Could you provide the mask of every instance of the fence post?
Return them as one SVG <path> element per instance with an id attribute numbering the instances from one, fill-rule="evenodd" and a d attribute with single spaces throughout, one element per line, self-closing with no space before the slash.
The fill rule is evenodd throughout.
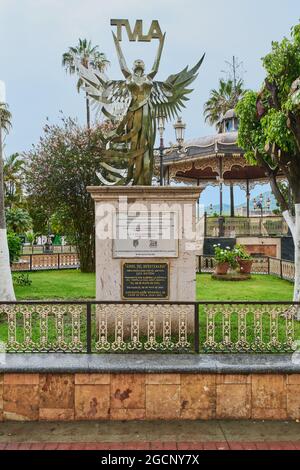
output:
<path id="1" fill-rule="evenodd" d="M 200 304 L 196 303 L 194 305 L 194 326 L 195 330 L 194 337 L 194 347 L 195 353 L 199 354 L 200 350 L 200 346 L 199 329 L 200 328 L 199 321 L 199 305 Z"/>
<path id="2" fill-rule="evenodd" d="M 204 215 L 204 236 L 206 239 L 207 235 L 207 213 L 205 210 Z"/>
<path id="3" fill-rule="evenodd" d="M 29 270 L 32 271 L 32 256 L 34 255 L 31 254 L 29 255 L 30 257 Z"/>
<path id="4" fill-rule="evenodd" d="M 282 259 L 280 259 L 280 277 L 282 280 L 283 276 L 283 272 Z"/>
<path id="5" fill-rule="evenodd" d="M 86 310 L 86 333 L 87 349 L 87 353 L 90 354 L 92 353 L 92 348 L 91 321 L 91 304 L 89 301 L 86 305 L 87 309 Z"/>
<path id="6" fill-rule="evenodd" d="M 267 260 L 268 258 L 268 275 L 270 275 L 270 257 L 268 256 Z"/>
<path id="7" fill-rule="evenodd" d="M 60 253 L 58 253 L 58 271 L 60 268 Z"/>
<path id="8" fill-rule="evenodd" d="M 200 275 L 202 271 L 202 267 L 201 264 L 202 266 L 201 260 L 202 262 L 202 255 L 199 255 L 198 258 L 198 272 Z"/>

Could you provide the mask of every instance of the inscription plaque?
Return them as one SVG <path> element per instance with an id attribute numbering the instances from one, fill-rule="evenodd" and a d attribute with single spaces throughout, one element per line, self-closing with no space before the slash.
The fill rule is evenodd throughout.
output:
<path id="1" fill-rule="evenodd" d="M 173 211 L 167 212 L 142 212 L 132 213 L 118 213 L 116 216 L 116 239 L 113 240 L 113 258 L 174 258 L 178 257 L 178 240 L 179 236 L 178 221 L 178 213 Z"/>
<path id="2" fill-rule="evenodd" d="M 123 299 L 135 299 L 144 300 L 155 299 L 169 299 L 169 263 L 130 263 L 124 262 L 122 268 L 122 295 Z"/>

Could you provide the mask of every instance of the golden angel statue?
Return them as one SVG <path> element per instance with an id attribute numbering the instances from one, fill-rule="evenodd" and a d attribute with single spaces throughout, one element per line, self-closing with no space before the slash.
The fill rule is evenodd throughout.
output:
<path id="1" fill-rule="evenodd" d="M 153 150 L 156 132 L 156 118 L 163 115 L 168 119 L 175 118 L 188 99 L 187 95 L 193 91 L 188 87 L 195 79 L 205 56 L 189 71 L 187 66 L 181 72 L 169 76 L 165 82 L 153 81 L 158 71 L 165 38 L 165 33 L 160 40 L 156 58 L 150 73 L 145 74 L 145 63 L 141 60 L 135 60 L 132 71 L 128 68 L 119 41 L 113 32 L 114 40 L 121 70 L 126 80 L 110 80 L 103 72 L 77 64 L 78 72 L 85 85 L 84 90 L 100 109 L 104 116 L 116 124 L 116 128 L 105 138 L 106 149 L 101 162 L 102 173 L 97 173 L 100 180 L 107 185 L 151 185 L 152 181 L 154 162 L 154 154 Z"/>

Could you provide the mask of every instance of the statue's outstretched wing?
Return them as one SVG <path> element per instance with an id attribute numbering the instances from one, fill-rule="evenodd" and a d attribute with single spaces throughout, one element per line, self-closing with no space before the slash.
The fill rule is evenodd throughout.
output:
<path id="1" fill-rule="evenodd" d="M 130 103 L 131 97 L 125 82 L 124 80 L 109 80 L 105 73 L 99 71 L 92 68 L 87 68 L 77 61 L 76 67 L 79 77 L 83 84 L 82 89 L 86 92 L 95 108 L 99 113 L 103 113 L 106 117 L 113 121 L 120 121 L 126 113 Z"/>
<path id="2" fill-rule="evenodd" d="M 181 72 L 169 76 L 167 80 L 164 82 L 155 81 L 151 95 L 151 101 L 155 111 L 155 116 L 164 116 L 170 120 L 175 118 L 183 107 L 185 107 L 185 101 L 189 101 L 187 95 L 194 90 L 188 88 L 191 83 L 196 79 L 198 71 L 204 59 L 205 53 L 201 59 L 192 69 L 188 70 L 188 67 L 184 68 Z"/>

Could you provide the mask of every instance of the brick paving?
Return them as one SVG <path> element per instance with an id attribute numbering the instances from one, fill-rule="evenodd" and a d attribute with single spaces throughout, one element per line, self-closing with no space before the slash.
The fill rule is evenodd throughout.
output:
<path id="1" fill-rule="evenodd" d="M 236 450 L 240 451 L 247 450 L 257 451 L 268 450 L 281 450 L 285 451 L 290 450 L 300 450 L 300 441 L 296 442 L 283 441 L 281 442 L 196 442 L 156 442 L 149 442 L 109 443 L 48 443 L 0 443 L 0 450 L 6 451 L 17 450 L 67 450 L 90 450 L 101 451 L 105 450 L 109 451 L 120 450 L 135 450 L 174 451 L 216 451 Z"/>

